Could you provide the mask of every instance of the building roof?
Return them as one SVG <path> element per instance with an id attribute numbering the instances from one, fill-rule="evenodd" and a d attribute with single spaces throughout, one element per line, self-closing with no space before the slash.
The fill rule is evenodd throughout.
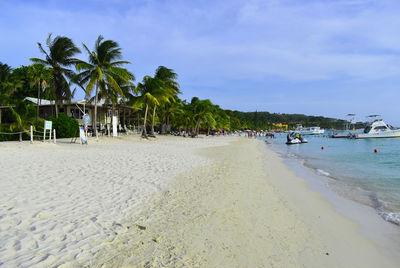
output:
<path id="1" fill-rule="evenodd" d="M 89 101 L 85 99 L 73 99 L 70 101 L 63 100 L 63 104 L 84 104 L 95 105 Z M 41 99 L 40 102 L 40 106 L 45 105 L 54 105 L 55 103 L 55 101 L 51 100 Z M 38 103 L 38 99 L 36 98 L 31 97 L 27 97 L 23 100 L 27 100 L 32 102 L 36 104 Z M 98 106 L 100 106 L 100 107 L 104 105 L 104 100 L 99 100 L 98 102 Z"/>

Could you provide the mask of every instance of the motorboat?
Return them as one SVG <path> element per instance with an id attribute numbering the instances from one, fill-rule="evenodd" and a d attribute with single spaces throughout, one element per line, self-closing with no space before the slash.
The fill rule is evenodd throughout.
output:
<path id="1" fill-rule="evenodd" d="M 356 136 L 358 134 L 363 133 L 363 130 L 365 129 L 357 129 L 355 130 L 347 130 L 337 131 L 333 133 L 332 138 L 352 138 Z"/>
<path id="2" fill-rule="evenodd" d="M 334 134 L 330 137 L 335 138 L 351 138 L 352 136 L 351 132 L 348 130 L 346 131 L 342 131 L 334 132 Z"/>
<path id="3" fill-rule="evenodd" d="M 321 127 L 309 127 L 303 128 L 302 125 L 297 125 L 296 132 L 298 132 L 302 135 L 317 135 L 324 134 L 325 130 L 320 128 Z"/>
<path id="4" fill-rule="evenodd" d="M 355 135 L 356 140 L 357 139 L 372 138 L 391 138 L 400 137 L 400 129 L 395 128 L 392 126 L 388 125 L 381 119 L 377 119 L 370 123 L 368 123 L 363 132 Z"/>
<path id="5" fill-rule="evenodd" d="M 347 115 L 349 118 L 350 119 L 346 121 L 345 126 L 345 130 L 334 131 L 331 137 L 334 138 L 350 138 L 354 137 L 355 133 L 355 128 L 356 122 L 355 118 L 356 114 L 347 114 Z M 357 132 L 359 132 L 358 130 Z"/>

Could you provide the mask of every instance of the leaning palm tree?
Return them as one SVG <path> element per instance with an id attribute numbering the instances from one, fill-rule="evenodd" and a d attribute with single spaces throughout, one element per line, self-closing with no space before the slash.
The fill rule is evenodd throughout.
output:
<path id="1" fill-rule="evenodd" d="M 103 36 L 100 35 L 96 41 L 95 46 L 93 51 L 90 51 L 84 43 L 83 45 L 89 56 L 89 62 L 79 61 L 76 66 L 77 70 L 82 72 L 77 75 L 76 78 L 82 85 L 86 85 L 85 91 L 87 95 L 90 95 L 95 87 L 95 103 L 93 123 L 96 137 L 97 137 L 97 109 L 99 98 L 99 91 L 103 97 L 107 95 L 107 86 L 119 92 L 123 92 L 116 80 L 120 80 L 129 84 L 134 79 L 134 75 L 127 70 L 119 66 L 130 63 L 131 62 L 121 60 L 122 56 L 121 49 L 118 44 L 118 43 L 112 40 L 104 40 Z"/>
<path id="2" fill-rule="evenodd" d="M 11 105 L 7 105 L 11 111 L 14 118 L 14 122 L 10 124 L 10 130 L 17 130 L 19 133 L 19 141 L 22 142 L 22 136 L 23 132 L 30 134 L 30 126 L 32 125 L 34 130 L 35 128 L 33 125 L 35 120 L 35 116 L 34 107 L 31 105 L 27 105 L 22 102 L 18 102 L 20 103 L 17 103 L 15 108 L 14 109 Z"/>
<path id="3" fill-rule="evenodd" d="M 40 51 L 45 55 L 45 59 L 35 58 L 29 59 L 34 63 L 43 64 L 41 65 L 49 66 L 52 72 L 55 88 L 55 109 L 56 117 L 58 117 L 58 106 L 62 104 L 62 100 L 65 98 L 71 98 L 71 93 L 69 85 L 67 78 L 72 80 L 75 74 L 69 67 L 77 63 L 77 59 L 72 57 L 81 51 L 73 42 L 70 38 L 62 36 L 56 36 L 53 40 L 49 33 L 46 43 L 48 49 L 48 53 L 43 47 L 42 44 L 38 42 L 38 46 Z"/>

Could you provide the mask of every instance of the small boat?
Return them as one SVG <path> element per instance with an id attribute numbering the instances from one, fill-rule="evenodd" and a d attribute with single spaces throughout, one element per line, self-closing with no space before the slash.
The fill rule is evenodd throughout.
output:
<path id="1" fill-rule="evenodd" d="M 355 137 L 356 139 L 373 138 L 391 138 L 400 137 L 400 129 L 397 129 L 391 126 L 386 124 L 382 119 L 377 119 L 367 125 L 364 130 L 363 133 L 356 134 Z"/>
<path id="2" fill-rule="evenodd" d="M 303 128 L 301 124 L 297 125 L 296 132 L 300 133 L 302 135 L 317 135 L 324 134 L 325 130 L 320 128 L 321 127 L 311 127 Z"/>
<path id="3" fill-rule="evenodd" d="M 335 138 L 351 138 L 352 136 L 351 132 L 349 131 L 339 131 L 341 132 L 336 132 L 330 137 Z"/>
<path id="4" fill-rule="evenodd" d="M 345 126 L 345 130 L 335 131 L 332 135 L 331 137 L 334 138 L 353 138 L 356 133 L 355 128 L 356 122 L 355 118 L 356 114 L 347 114 L 347 115 L 349 118 L 350 119 L 346 121 Z M 358 130 L 357 132 L 359 132 Z"/>

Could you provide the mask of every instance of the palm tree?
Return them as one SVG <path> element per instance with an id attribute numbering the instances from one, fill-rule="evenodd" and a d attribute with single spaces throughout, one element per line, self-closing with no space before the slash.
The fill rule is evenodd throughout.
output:
<path id="1" fill-rule="evenodd" d="M 23 83 L 22 83 L 21 79 L 14 74 L 14 69 L 12 69 L 9 65 L 0 63 L 0 105 L 7 105 L 11 103 L 13 103 L 18 99 L 14 96 L 20 88 L 21 88 Z"/>
<path id="2" fill-rule="evenodd" d="M 19 141 L 22 142 L 22 135 L 24 131 L 30 134 L 30 126 L 34 124 L 35 119 L 34 114 L 35 114 L 33 105 L 27 105 L 22 102 L 18 102 L 15 108 L 15 109 L 9 105 L 8 106 L 12 113 L 15 119 L 15 122 L 11 123 L 10 126 L 10 130 L 17 130 L 19 133 Z"/>
<path id="3" fill-rule="evenodd" d="M 156 79 L 150 76 L 145 76 L 142 81 L 142 82 L 138 84 L 137 89 L 140 94 L 140 96 L 137 101 L 141 102 L 145 106 L 145 110 L 143 126 L 142 137 L 146 138 L 147 139 L 148 137 L 146 128 L 147 122 L 147 117 L 149 105 L 154 105 L 155 108 L 158 104 L 159 106 L 159 101 L 157 97 L 162 94 L 158 94 L 163 86 L 162 80 Z M 153 114 L 153 121 L 154 119 L 154 112 Z"/>
<path id="4" fill-rule="evenodd" d="M 29 73 L 31 80 L 31 86 L 36 86 L 37 84 L 37 99 L 36 120 L 36 126 L 38 125 L 39 111 L 39 107 L 41 100 L 41 92 L 45 90 L 48 86 L 51 79 L 52 79 L 52 75 L 51 70 L 45 67 L 45 65 L 39 64 L 34 64 L 30 66 Z"/>
<path id="5" fill-rule="evenodd" d="M 13 86 L 13 84 L 11 81 L 12 68 L 8 65 L 0 62 L 0 94 L 10 94 L 12 90 Z"/>
<path id="6" fill-rule="evenodd" d="M 184 103 L 177 96 L 173 99 L 175 99 L 172 103 L 168 104 L 165 105 L 165 116 L 164 118 L 166 126 L 170 125 L 174 127 L 179 129 L 181 134 L 181 130 L 183 126 L 184 128 Z M 162 128 L 162 134 L 166 133 L 167 128 Z"/>
<path id="7" fill-rule="evenodd" d="M 164 66 L 159 66 L 155 73 L 155 78 L 161 80 L 163 84 L 161 95 L 161 102 L 164 106 L 164 115 L 162 123 L 166 122 L 168 126 L 168 121 L 171 109 L 171 103 L 173 103 L 177 100 L 177 96 L 180 92 L 179 91 L 179 84 L 175 80 L 179 77 L 173 70 L 168 68 Z M 152 127 L 152 133 L 154 136 L 154 121 Z M 161 134 L 165 134 L 164 128 L 162 129 L 163 133 Z M 156 113 L 154 109 L 153 114 Z"/>
<path id="8" fill-rule="evenodd" d="M 119 88 L 117 88 L 111 84 L 107 85 L 106 89 L 107 89 L 106 103 L 111 103 L 112 116 L 113 114 L 112 120 L 114 120 L 115 108 L 116 105 L 124 104 L 126 102 L 127 98 L 131 96 L 135 91 L 136 89 L 133 83 L 129 81 L 129 82 L 125 81 L 118 77 L 116 77 L 116 81 Z M 131 81 L 134 81 L 134 77 L 132 75 Z"/>
<path id="9" fill-rule="evenodd" d="M 203 100 L 199 100 L 198 98 L 192 98 L 191 104 L 193 112 L 195 123 L 196 121 L 194 128 L 192 132 L 192 137 L 194 137 L 198 135 L 200 127 L 201 122 L 204 121 L 208 120 L 210 121 L 212 117 L 212 111 L 213 105 L 211 101 L 207 99 Z"/>
<path id="10" fill-rule="evenodd" d="M 38 42 L 38 46 L 40 51 L 45 55 L 45 60 L 38 58 L 31 58 L 30 60 L 34 63 L 38 63 L 47 66 L 51 69 L 55 87 L 55 111 L 57 119 L 58 117 L 58 105 L 61 104 L 62 106 L 62 100 L 66 98 L 69 99 L 71 98 L 71 93 L 69 85 L 67 78 L 72 80 L 75 74 L 69 67 L 77 63 L 78 60 L 72 57 L 76 54 L 80 53 L 80 49 L 76 46 L 70 38 L 63 36 L 57 36 L 53 39 L 51 38 L 51 34 L 49 34 L 46 43 L 49 53 L 43 48 L 42 44 Z"/>
<path id="11" fill-rule="evenodd" d="M 93 126 L 95 129 L 95 134 L 97 138 L 97 109 L 99 98 L 99 91 L 103 97 L 107 95 L 107 90 L 111 89 L 120 93 L 123 92 L 117 80 L 132 84 L 130 80 L 134 80 L 134 75 L 127 70 L 119 66 L 131 63 L 127 61 L 121 61 L 122 56 L 121 49 L 118 44 L 118 43 L 112 40 L 104 40 L 103 36 L 99 35 L 98 39 L 96 40 L 94 50 L 90 51 L 84 43 L 83 45 L 89 56 L 89 62 L 80 61 L 76 66 L 78 71 L 83 71 L 75 78 L 83 85 L 87 84 L 85 90 L 87 95 L 90 95 L 93 89 L 95 88 L 95 106 L 93 122 Z"/>

